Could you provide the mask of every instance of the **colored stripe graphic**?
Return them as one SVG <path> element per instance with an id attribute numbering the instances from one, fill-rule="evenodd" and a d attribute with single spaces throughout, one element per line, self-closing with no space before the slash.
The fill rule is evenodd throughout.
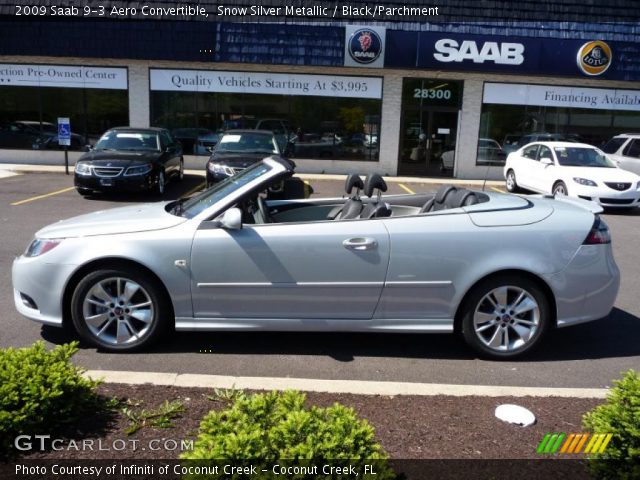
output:
<path id="1" fill-rule="evenodd" d="M 567 435 L 566 433 L 547 433 L 544 437 L 535 451 L 539 454 L 553 454 L 557 453 L 566 454 L 577 454 L 581 453 L 590 454 L 602 454 L 612 439 L 613 434 L 606 434 L 572 433 Z"/>

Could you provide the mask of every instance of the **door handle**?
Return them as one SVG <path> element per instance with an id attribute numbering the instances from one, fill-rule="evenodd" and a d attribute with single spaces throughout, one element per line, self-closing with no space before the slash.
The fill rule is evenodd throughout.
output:
<path id="1" fill-rule="evenodd" d="M 353 238 L 347 239 L 342 242 L 344 247 L 348 249 L 360 251 L 371 250 L 377 248 L 378 244 L 376 240 L 372 238 L 366 237 L 357 237 Z"/>

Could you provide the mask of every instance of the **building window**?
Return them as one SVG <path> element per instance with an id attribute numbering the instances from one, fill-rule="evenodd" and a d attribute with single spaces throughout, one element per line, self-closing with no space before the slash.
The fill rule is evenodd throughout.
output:
<path id="1" fill-rule="evenodd" d="M 72 133 L 70 149 L 79 150 L 87 144 L 95 142 L 103 132 L 114 126 L 127 125 L 129 120 L 128 109 L 127 72 L 126 68 L 11 64 L 0 64 L 0 78 L 2 82 L 0 89 L 0 148 L 11 149 L 37 149 L 44 150 L 60 148 L 57 137 L 57 119 L 64 116 L 70 119 Z"/>
<path id="2" fill-rule="evenodd" d="M 601 147 L 613 136 L 626 132 L 640 131 L 640 91 L 556 86 L 486 83 L 480 125 L 477 165 L 503 165 L 508 154 L 533 141 L 561 141 L 582 142 Z M 495 148 L 483 150 L 482 145 L 486 141 L 496 142 Z"/>
<path id="3" fill-rule="evenodd" d="M 292 143 L 291 157 L 298 158 L 378 161 L 381 105 L 381 79 L 377 77 L 351 77 L 339 76 L 172 70 L 151 69 L 151 126 L 170 128 L 181 141 L 187 153 L 207 153 L 200 145 L 230 129 L 237 128 L 264 129 L 274 131 L 282 141 Z"/>

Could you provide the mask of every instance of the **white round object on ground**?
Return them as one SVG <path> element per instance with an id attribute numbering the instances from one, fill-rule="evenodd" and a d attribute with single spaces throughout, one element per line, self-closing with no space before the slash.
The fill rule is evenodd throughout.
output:
<path id="1" fill-rule="evenodd" d="M 525 408 L 517 405 L 509 404 L 504 404 L 497 407 L 495 411 L 495 416 L 499 419 L 506 422 L 524 427 L 532 425 L 536 422 L 535 416 L 532 412 Z"/>

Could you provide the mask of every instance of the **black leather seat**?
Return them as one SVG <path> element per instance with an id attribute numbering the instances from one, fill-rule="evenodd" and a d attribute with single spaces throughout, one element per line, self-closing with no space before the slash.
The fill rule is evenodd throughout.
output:
<path id="1" fill-rule="evenodd" d="M 356 174 L 349 174 L 345 182 L 345 190 L 348 195 L 351 195 L 348 200 L 341 206 L 336 207 L 329 212 L 326 219 L 353 219 L 358 218 L 363 209 L 363 203 L 360 198 L 359 192 L 364 188 L 364 184 L 360 176 Z M 351 196 L 354 188 L 356 189 L 355 193 Z"/>
<path id="2" fill-rule="evenodd" d="M 387 191 L 387 185 L 383 178 L 378 173 L 374 173 L 366 177 L 364 185 L 364 194 L 369 197 L 369 201 L 362 211 L 358 218 L 363 219 L 368 219 L 386 217 L 391 216 L 391 209 L 387 204 L 381 201 L 381 193 Z M 374 192 L 377 190 L 376 196 L 374 198 Z"/>
<path id="3" fill-rule="evenodd" d="M 425 203 L 425 204 L 421 210 L 421 213 L 457 208 L 471 205 L 479 203 L 479 199 L 475 192 L 463 188 L 459 190 L 457 187 L 449 185 L 443 185 L 438 190 L 434 197 Z"/>
<path id="4" fill-rule="evenodd" d="M 448 208 L 452 208 L 445 203 L 447 200 L 453 198 L 458 189 L 452 185 L 442 185 L 437 191 L 433 198 L 427 201 L 421 209 L 421 213 L 443 210 Z"/>

